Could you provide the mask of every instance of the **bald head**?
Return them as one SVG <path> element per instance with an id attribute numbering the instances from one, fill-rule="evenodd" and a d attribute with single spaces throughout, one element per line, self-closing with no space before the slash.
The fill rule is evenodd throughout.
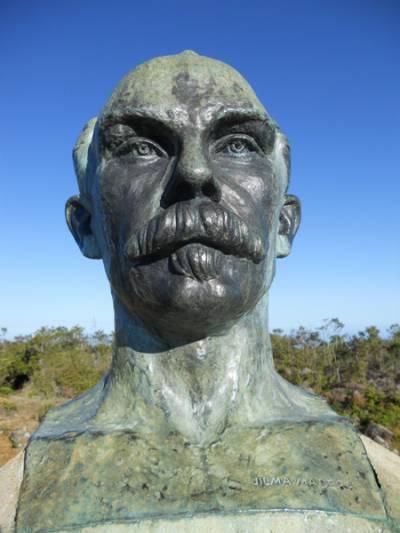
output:
<path id="1" fill-rule="evenodd" d="M 183 111 L 195 106 L 213 107 L 223 104 L 234 104 L 238 107 L 243 107 L 257 111 L 266 116 L 265 111 L 251 87 L 239 73 L 228 65 L 220 61 L 199 55 L 191 51 L 186 51 L 176 55 L 166 56 L 155 58 L 140 65 L 129 73 L 118 85 L 104 109 L 103 114 L 124 106 L 151 108 L 161 112 L 178 109 Z"/>
<path id="2" fill-rule="evenodd" d="M 217 113 L 238 112 L 268 122 L 275 133 L 271 156 L 274 160 L 277 171 L 282 176 L 287 188 L 290 176 L 290 149 L 286 138 L 280 131 L 276 123 L 272 120 L 248 83 L 236 70 L 221 61 L 199 55 L 192 51 L 185 51 L 179 54 L 154 58 L 140 65 L 127 74 L 117 86 L 98 117 L 92 119 L 87 123 L 74 148 L 74 164 L 81 194 L 90 197 L 90 179 L 94 172 L 97 161 L 95 145 L 91 147 L 93 136 L 99 125 L 106 125 L 111 121 L 124 121 L 134 113 L 136 116 L 155 117 L 173 122 L 177 128 L 185 121 L 191 120 L 195 127 L 199 126 L 199 120 L 207 121 L 209 117 Z"/>

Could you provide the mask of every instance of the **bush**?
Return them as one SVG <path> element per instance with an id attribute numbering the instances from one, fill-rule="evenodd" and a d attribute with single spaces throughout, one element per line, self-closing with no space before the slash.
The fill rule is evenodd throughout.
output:
<path id="1" fill-rule="evenodd" d="M 280 330 L 275 330 L 271 336 L 275 362 L 278 371 L 292 383 L 312 390 L 326 397 L 328 401 L 338 413 L 352 418 L 363 431 L 371 421 L 384 426 L 394 432 L 393 446 L 400 450 L 400 325 L 394 325 L 389 328 L 387 336 L 383 337 L 377 328 L 372 326 L 350 337 L 342 334 L 343 324 L 337 319 L 325 320 L 323 326 L 314 331 L 301 327 L 289 334 L 285 334 Z"/>
<path id="2" fill-rule="evenodd" d="M 4 396 L 12 394 L 15 392 L 11 387 L 7 386 L 2 386 L 4 387 L 0 387 L 0 395 L 4 395 Z"/>
<path id="3" fill-rule="evenodd" d="M 42 328 L 31 335 L 17 337 L 12 341 L 0 341 L 0 384 L 1 390 L 19 390 L 29 385 L 32 393 L 48 397 L 58 396 L 68 398 L 75 396 L 93 385 L 108 368 L 111 357 L 111 337 L 100 330 L 91 336 L 86 335 L 81 327 L 77 326 L 69 329 L 63 327 L 49 328 Z"/>

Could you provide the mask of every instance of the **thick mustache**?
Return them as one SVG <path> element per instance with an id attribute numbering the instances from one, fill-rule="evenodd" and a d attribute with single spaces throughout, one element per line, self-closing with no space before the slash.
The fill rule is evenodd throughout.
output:
<path id="1" fill-rule="evenodd" d="M 133 261 L 164 254 L 168 255 L 176 250 L 180 246 L 193 242 L 197 242 L 220 249 L 224 253 L 252 260 L 255 263 L 259 263 L 265 256 L 262 238 L 255 232 L 250 229 L 247 223 L 235 214 L 218 205 L 211 202 L 196 204 L 191 201 L 175 203 L 160 214 L 151 219 L 149 223 L 129 238 L 125 246 L 125 253 L 129 260 Z"/>

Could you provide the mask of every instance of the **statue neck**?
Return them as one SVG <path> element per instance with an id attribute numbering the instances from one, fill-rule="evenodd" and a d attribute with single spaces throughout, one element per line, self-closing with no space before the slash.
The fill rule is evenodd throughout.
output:
<path id="1" fill-rule="evenodd" d="M 288 413 L 298 417 L 305 408 L 304 393 L 283 380 L 274 370 L 270 340 L 267 329 L 267 297 L 264 297 L 253 311 L 239 321 L 226 333 L 172 348 L 150 336 L 136 320 L 128 314 L 119 302 L 115 301 L 116 334 L 112 367 L 106 382 L 102 404 L 95 418 L 112 421 L 113 426 L 145 427 L 149 430 L 154 427 L 178 431 L 191 442 L 201 444 L 212 441 L 230 424 L 242 426 L 262 425 L 269 421 L 288 417 Z M 304 405 L 298 402 L 301 395 Z"/>

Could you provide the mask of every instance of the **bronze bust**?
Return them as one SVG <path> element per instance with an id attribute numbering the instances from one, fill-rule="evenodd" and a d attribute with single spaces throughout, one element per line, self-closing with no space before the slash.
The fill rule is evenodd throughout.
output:
<path id="1" fill-rule="evenodd" d="M 67 200 L 66 213 L 68 225 L 84 256 L 102 260 L 111 286 L 115 312 L 115 342 L 111 369 L 98 385 L 76 399 L 49 412 L 28 445 L 17 516 L 18 533 L 71 530 L 148 531 L 148 521 L 162 521 L 164 530 L 175 520 L 190 520 L 189 531 L 202 531 L 206 527 L 216 531 L 238 531 L 267 526 L 279 517 L 290 531 L 293 517 L 301 517 L 301 524 L 320 523 L 320 530 L 329 531 L 330 519 L 336 532 L 346 527 L 348 531 L 374 531 L 389 524 L 388 509 L 358 433 L 320 398 L 287 383 L 274 369 L 267 325 L 268 290 L 274 277 L 276 259 L 288 255 L 300 221 L 300 200 L 287 193 L 290 174 L 290 152 L 287 140 L 244 79 L 228 65 L 187 51 L 175 56 L 159 57 L 140 65 L 122 80 L 98 117 L 88 122 L 73 151 L 80 194 Z"/>

